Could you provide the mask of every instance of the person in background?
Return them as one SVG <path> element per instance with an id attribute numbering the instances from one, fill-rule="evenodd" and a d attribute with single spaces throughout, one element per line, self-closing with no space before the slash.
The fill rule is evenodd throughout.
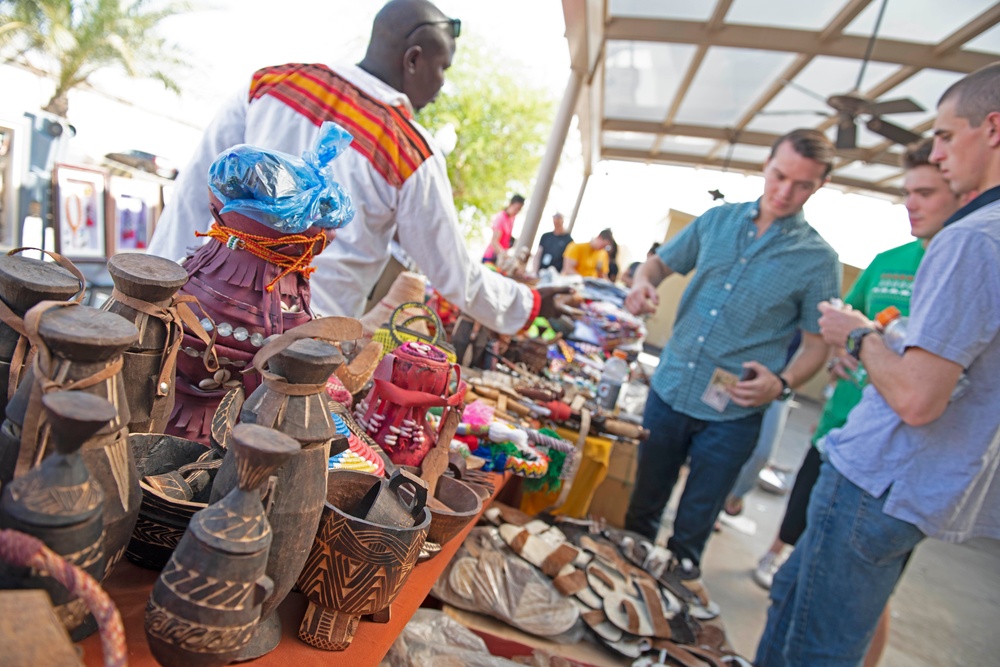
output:
<path id="1" fill-rule="evenodd" d="M 637 261 L 630 264 L 622 276 L 622 282 L 627 288 L 631 288 L 633 285 L 634 277 L 635 273 L 642 263 Z"/>
<path id="2" fill-rule="evenodd" d="M 579 275 L 583 277 L 598 278 L 607 277 L 610 266 L 610 258 L 607 250 L 614 245 L 614 238 L 611 229 L 604 229 L 588 242 L 584 243 L 570 243 L 564 252 L 562 274 L 567 275 Z"/>
<path id="3" fill-rule="evenodd" d="M 689 472 L 668 544 L 683 577 L 696 578 L 702 554 L 727 496 L 757 440 L 764 408 L 775 400 L 788 400 L 794 387 L 806 382 L 825 362 L 828 351 L 819 334 L 816 305 L 840 294 L 840 268 L 835 252 L 804 219 L 801 206 L 827 182 L 836 152 L 828 138 L 816 130 L 797 130 L 777 139 L 764 166 L 764 193 L 757 201 L 712 208 L 663 245 L 638 269 L 625 306 L 635 315 L 654 312 L 658 304 L 657 286 L 672 273 L 686 274 L 697 269 L 680 302 L 672 337 L 664 349 L 652 383 L 642 424 L 652 435 L 640 444 L 637 476 L 626 517 L 626 528 L 654 541 L 660 526 L 662 514 L 684 463 L 689 461 Z M 797 330 L 803 330 L 800 351 L 786 366 L 786 350 Z"/>
<path id="4" fill-rule="evenodd" d="M 967 75 L 946 90 L 938 104 L 930 159 L 954 193 L 981 193 L 950 216 L 924 252 L 921 245 L 909 249 L 923 256 L 913 282 L 903 354 L 895 352 L 863 311 L 829 303 L 820 304 L 823 340 L 863 364 L 869 383 L 842 428 L 831 429 L 817 444 L 823 449 L 819 475 L 809 498 L 806 525 L 790 557 L 774 576 L 766 625 L 757 650 L 756 667 L 808 666 L 847 667 L 862 664 L 887 603 L 913 550 L 927 536 L 958 543 L 974 537 L 1000 538 L 1000 446 L 1000 249 L 1000 62 Z M 907 187 L 911 198 L 933 193 L 933 188 L 918 188 L 908 174 Z M 873 270 L 868 284 L 883 280 L 883 271 Z M 946 207 L 956 203 L 946 195 L 938 195 Z M 918 217 L 920 227 L 931 223 L 927 217 Z M 898 285 L 886 284 L 887 298 Z M 962 392 L 955 393 L 964 375 Z"/>
<path id="5" fill-rule="evenodd" d="M 428 0 L 391 0 L 376 14 L 366 54 L 358 65 L 288 64 L 259 69 L 232 98 L 225 102 L 206 130 L 189 165 L 179 174 L 171 203 L 166 206 L 149 246 L 149 253 L 180 261 L 200 242 L 194 232 L 204 232 L 213 222 L 208 198 L 206 173 L 217 156 L 237 143 L 298 155 L 313 147 L 322 121 L 335 121 L 355 137 L 348 150 L 331 164 L 331 176 L 351 195 L 356 213 L 353 223 L 338 231 L 337 238 L 312 261 L 316 270 L 310 281 L 313 311 L 318 315 L 362 316 L 367 297 L 387 265 L 394 236 L 440 294 L 471 317 L 498 333 L 514 334 L 541 313 L 554 317 L 553 288 L 531 289 L 488 270 L 470 258 L 459 225 L 444 156 L 428 132 L 414 120 L 414 113 L 432 102 L 443 85 L 461 29 L 461 20 L 447 17 Z"/>
<path id="6" fill-rule="evenodd" d="M 491 240 L 483 256 L 483 262 L 489 262 L 496 263 L 498 258 L 505 255 L 513 245 L 515 239 L 512 235 L 515 218 L 522 209 L 525 201 L 523 196 L 516 194 L 511 197 L 507 206 L 495 215 L 491 223 L 492 235 Z"/>
<path id="7" fill-rule="evenodd" d="M 741 515 L 744 507 L 744 497 L 756 484 L 762 471 L 769 461 L 784 430 L 791 407 L 790 401 L 773 401 L 765 410 L 757 443 L 751 456 L 744 465 L 724 505 L 725 514 L 731 516 Z M 801 342 L 801 333 L 797 332 L 789 346 L 786 357 L 786 365 L 791 361 Z"/>
<path id="8" fill-rule="evenodd" d="M 617 281 L 619 272 L 619 267 L 617 263 L 618 246 L 616 242 L 612 241 L 611 247 L 607 250 L 609 259 L 608 271 L 606 276 L 609 281 L 613 283 Z"/>
<path id="9" fill-rule="evenodd" d="M 564 217 L 562 213 L 557 212 L 552 217 L 553 230 L 545 233 L 540 237 L 538 249 L 535 256 L 534 265 L 534 271 L 536 275 L 543 269 L 552 267 L 558 272 L 562 272 L 563 266 L 563 255 L 566 248 L 572 241 L 572 236 L 565 229 Z"/>

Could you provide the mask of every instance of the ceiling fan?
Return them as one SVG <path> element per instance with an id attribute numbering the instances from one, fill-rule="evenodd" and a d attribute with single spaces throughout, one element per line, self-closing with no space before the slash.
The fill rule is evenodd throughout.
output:
<path id="1" fill-rule="evenodd" d="M 869 39 L 855 86 L 850 92 L 824 97 L 787 79 L 781 82 L 822 101 L 833 110 L 833 113 L 810 110 L 802 112 L 762 112 L 763 115 L 775 115 L 793 113 L 817 114 L 837 119 L 837 130 L 835 144 L 838 149 L 853 149 L 857 147 L 858 119 L 865 119 L 865 128 L 896 143 L 908 144 L 921 139 L 920 135 L 886 120 L 882 116 L 892 114 L 920 112 L 925 111 L 918 103 L 909 98 L 900 98 L 882 101 L 870 100 L 859 92 L 866 68 L 871 56 L 888 0 L 883 0 L 872 34 Z"/>

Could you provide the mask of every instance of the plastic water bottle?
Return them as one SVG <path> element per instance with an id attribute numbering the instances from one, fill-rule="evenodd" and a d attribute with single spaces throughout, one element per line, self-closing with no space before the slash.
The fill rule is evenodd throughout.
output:
<path id="1" fill-rule="evenodd" d="M 597 387 L 597 403 L 604 409 L 610 412 L 615 408 L 622 384 L 628 380 L 630 374 L 630 370 L 625 352 L 616 349 L 606 362 Z"/>
<path id="2" fill-rule="evenodd" d="M 898 355 L 903 355 L 905 351 L 905 341 L 908 325 L 908 317 L 902 316 L 900 311 L 894 306 L 890 306 L 876 314 L 876 322 L 882 327 L 883 343 Z M 968 390 L 969 380 L 964 370 L 959 378 L 950 400 L 953 401 L 962 396 Z"/>
<path id="3" fill-rule="evenodd" d="M 853 370 L 847 371 L 851 382 L 857 387 L 863 389 L 868 383 L 868 374 L 862 363 L 859 360 L 857 367 Z M 838 298 L 834 298 L 829 301 L 834 306 L 842 309 L 844 308 L 844 304 L 842 300 Z"/>

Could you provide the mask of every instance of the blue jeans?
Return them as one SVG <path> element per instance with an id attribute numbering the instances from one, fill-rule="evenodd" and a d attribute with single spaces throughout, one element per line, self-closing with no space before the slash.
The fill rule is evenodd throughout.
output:
<path id="1" fill-rule="evenodd" d="M 914 525 L 885 515 L 882 510 L 888 491 L 876 499 L 846 479 L 830 463 L 824 462 L 809 503 L 807 526 L 791 556 L 775 576 L 770 594 L 771 604 L 755 661 L 756 667 L 853 667 L 861 665 L 879 619 L 913 549 L 926 536 Z"/>
<path id="2" fill-rule="evenodd" d="M 640 444 L 636 480 L 626 517 L 626 528 L 641 534 L 651 540 L 655 539 L 664 509 L 668 502 L 682 466 L 690 457 L 689 474 L 681 497 L 668 546 L 677 556 L 699 563 L 706 543 L 711 534 L 716 519 L 743 465 L 756 444 L 762 418 L 760 413 L 729 421 L 711 422 L 693 418 L 674 410 L 651 391 L 647 400 L 643 423 L 651 436 Z"/>
<path id="3" fill-rule="evenodd" d="M 770 459 L 784 430 L 790 410 L 790 404 L 785 401 L 773 401 L 764 412 L 759 435 L 756 445 L 751 456 L 743 466 L 738 478 L 729 495 L 735 498 L 743 498 L 755 485 L 759 475 Z"/>

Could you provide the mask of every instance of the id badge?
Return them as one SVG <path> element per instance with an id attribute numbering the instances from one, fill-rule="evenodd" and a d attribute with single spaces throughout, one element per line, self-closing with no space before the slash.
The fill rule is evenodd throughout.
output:
<path id="1" fill-rule="evenodd" d="M 720 413 L 724 412 L 731 398 L 727 389 L 737 384 L 739 378 L 734 374 L 720 368 L 716 368 L 701 398 L 702 401 Z"/>

